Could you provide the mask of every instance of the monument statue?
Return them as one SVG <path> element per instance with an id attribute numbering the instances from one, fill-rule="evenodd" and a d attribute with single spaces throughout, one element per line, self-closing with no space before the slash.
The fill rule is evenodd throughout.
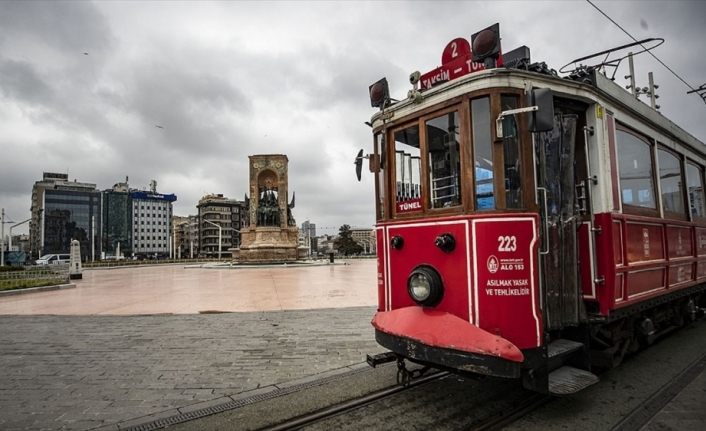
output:
<path id="1" fill-rule="evenodd" d="M 295 203 L 293 192 L 291 202 L 287 204 L 288 196 L 288 159 L 286 155 L 278 154 L 249 156 L 250 162 L 250 192 L 246 196 L 246 206 L 249 217 L 249 224 L 241 230 L 241 245 L 239 250 L 234 250 L 234 254 L 240 262 L 246 263 L 251 262 L 263 263 L 270 262 L 288 262 L 297 260 L 299 256 L 298 245 L 298 229 L 292 213 Z"/>

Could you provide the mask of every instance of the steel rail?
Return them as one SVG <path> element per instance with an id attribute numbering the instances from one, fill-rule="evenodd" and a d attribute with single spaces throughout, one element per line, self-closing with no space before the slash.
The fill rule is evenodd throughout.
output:
<path id="1" fill-rule="evenodd" d="M 420 386 L 445 377 L 451 373 L 444 371 L 440 371 L 411 381 L 408 385 L 398 385 L 377 391 L 352 400 L 347 401 L 310 413 L 293 418 L 275 425 L 262 428 L 259 430 L 266 431 L 274 431 L 295 430 L 300 428 L 356 409 L 407 390 L 413 388 Z"/>
<path id="2" fill-rule="evenodd" d="M 522 401 L 516 408 L 512 409 L 506 413 L 492 416 L 477 424 L 471 426 L 470 429 L 477 431 L 489 431 L 500 430 L 529 413 L 533 411 L 552 400 L 556 397 L 544 394 L 534 393 Z"/>

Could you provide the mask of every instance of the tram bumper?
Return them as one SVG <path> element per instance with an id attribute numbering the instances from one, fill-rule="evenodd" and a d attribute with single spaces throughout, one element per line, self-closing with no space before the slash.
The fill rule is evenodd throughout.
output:
<path id="1" fill-rule="evenodd" d="M 416 306 L 412 306 L 385 312 L 377 312 L 371 322 L 376 331 L 376 339 L 379 344 L 397 354 L 416 361 L 441 367 L 487 375 L 519 379 L 524 358 L 522 351 L 506 339 L 492 334 L 450 313 Z"/>

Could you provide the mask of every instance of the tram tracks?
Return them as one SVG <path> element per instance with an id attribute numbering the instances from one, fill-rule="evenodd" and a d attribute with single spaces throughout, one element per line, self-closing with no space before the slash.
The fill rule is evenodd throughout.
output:
<path id="1" fill-rule="evenodd" d="M 333 419 L 345 424 L 343 428 L 349 428 L 355 421 L 355 417 L 350 420 L 344 419 L 346 415 L 363 408 L 368 407 L 374 410 L 385 411 L 384 403 L 395 403 L 389 399 L 399 395 L 404 396 L 404 392 L 419 389 L 423 386 L 453 375 L 447 372 L 436 372 L 429 375 L 412 380 L 406 385 L 398 385 L 390 387 L 300 416 L 269 426 L 259 429 L 263 431 L 280 431 L 297 430 L 310 427 L 321 429 L 338 428 L 339 424 L 326 422 Z M 497 408 L 484 415 L 471 410 L 467 410 L 467 415 L 459 429 L 479 431 L 490 431 L 499 430 L 554 399 L 552 396 L 529 392 L 525 392 L 509 404 L 499 399 L 494 402 L 493 398 L 500 397 L 506 391 L 500 391 L 487 401 L 491 404 L 496 404 Z M 398 404 L 404 404 L 405 400 L 401 399 Z"/>
<path id="2" fill-rule="evenodd" d="M 339 404 L 324 408 L 308 414 L 293 418 L 275 425 L 263 428 L 262 431 L 275 431 L 296 430 L 306 426 L 314 424 L 359 408 L 384 399 L 391 397 L 404 391 L 418 387 L 440 379 L 451 374 L 442 370 L 410 381 L 405 385 L 398 385 L 389 387 Z"/>

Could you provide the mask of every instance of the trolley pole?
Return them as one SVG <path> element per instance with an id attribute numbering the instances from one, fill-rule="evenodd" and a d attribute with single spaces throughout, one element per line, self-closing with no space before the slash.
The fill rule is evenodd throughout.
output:
<path id="1" fill-rule="evenodd" d="M 4 208 L 2 208 L 0 218 L 0 267 L 4 267 L 4 247 L 5 249 L 4 233 L 5 215 Z"/>

